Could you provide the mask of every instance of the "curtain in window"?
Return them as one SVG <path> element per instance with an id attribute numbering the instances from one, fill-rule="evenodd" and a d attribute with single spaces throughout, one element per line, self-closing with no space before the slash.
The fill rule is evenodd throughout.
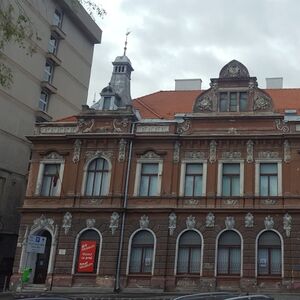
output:
<path id="1" fill-rule="evenodd" d="M 58 182 L 59 178 L 60 164 L 45 164 L 42 182 L 41 193 L 42 196 L 56 196 L 58 191 Z"/>
<path id="2" fill-rule="evenodd" d="M 144 163 L 146 164 L 142 164 L 141 173 L 140 185 L 139 194 L 141 196 L 156 196 L 158 193 L 158 168 L 159 164 L 157 163 L 152 164 L 148 163 Z"/>
<path id="3" fill-rule="evenodd" d="M 185 185 L 185 193 L 184 191 L 185 196 L 201 196 L 202 194 L 202 179 L 203 165 L 201 164 L 186 164 Z"/>

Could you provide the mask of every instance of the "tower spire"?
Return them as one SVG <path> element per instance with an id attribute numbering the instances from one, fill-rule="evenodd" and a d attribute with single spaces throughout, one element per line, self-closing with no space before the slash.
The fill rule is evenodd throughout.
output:
<path id="1" fill-rule="evenodd" d="M 130 31 L 127 31 L 126 36 L 124 49 L 124 53 L 123 56 L 127 55 L 126 54 L 127 46 L 127 40 L 128 36 L 130 33 Z"/>

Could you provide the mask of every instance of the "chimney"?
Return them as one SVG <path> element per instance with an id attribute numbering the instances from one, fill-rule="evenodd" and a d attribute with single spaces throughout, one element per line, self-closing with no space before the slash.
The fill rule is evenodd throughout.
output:
<path id="1" fill-rule="evenodd" d="M 266 88 L 269 89 L 282 89 L 283 87 L 283 77 L 273 77 L 271 78 L 266 78 Z"/>
<path id="2" fill-rule="evenodd" d="M 201 87 L 202 81 L 199 77 L 199 79 L 175 79 L 175 91 L 184 90 L 201 90 Z"/>

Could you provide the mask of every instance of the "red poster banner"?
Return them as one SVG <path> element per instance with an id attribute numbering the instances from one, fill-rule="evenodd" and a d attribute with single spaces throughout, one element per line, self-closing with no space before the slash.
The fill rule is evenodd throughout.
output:
<path id="1" fill-rule="evenodd" d="M 76 271 L 81 272 L 90 273 L 94 272 L 95 255 L 96 251 L 96 241 L 81 241 L 80 244 L 80 249 L 78 261 L 78 270 Z"/>

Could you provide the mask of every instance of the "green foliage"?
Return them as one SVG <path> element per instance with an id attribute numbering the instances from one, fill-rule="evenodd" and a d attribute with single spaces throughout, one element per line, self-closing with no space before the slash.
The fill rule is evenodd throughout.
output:
<path id="1" fill-rule="evenodd" d="M 78 6 L 78 4 L 81 4 L 86 10 L 93 19 L 97 16 L 101 18 L 102 18 L 106 15 L 106 11 L 99 5 L 95 3 L 95 0 L 72 0 L 73 4 L 74 2 L 74 7 Z"/>

